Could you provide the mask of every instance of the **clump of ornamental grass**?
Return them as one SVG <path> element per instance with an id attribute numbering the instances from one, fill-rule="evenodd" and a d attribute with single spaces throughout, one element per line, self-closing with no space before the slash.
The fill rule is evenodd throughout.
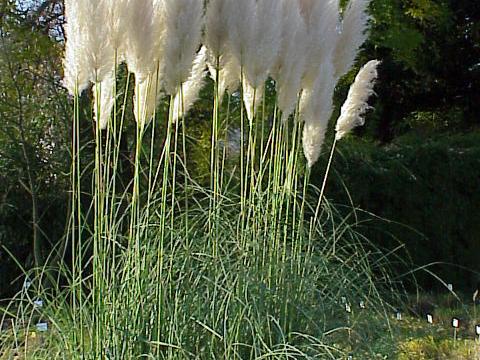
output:
<path id="1" fill-rule="evenodd" d="M 36 287 L 49 305 L 37 311 L 52 326 L 44 346 L 22 347 L 34 357 L 49 356 L 128 359 L 141 357 L 169 359 L 204 358 L 337 358 L 364 345 L 369 324 L 352 305 L 363 300 L 388 329 L 388 305 L 382 295 L 391 288 L 385 257 L 356 232 L 354 227 L 323 199 L 324 186 L 319 192 L 310 185 L 310 168 L 318 161 L 333 108 L 332 98 L 337 80 L 350 69 L 366 35 L 368 0 L 351 0 L 341 18 L 338 1 L 276 0 L 126 0 L 66 1 L 65 86 L 73 97 L 71 222 L 65 241 L 72 257 L 57 264 L 48 292 L 37 277 Z M 196 121 L 188 114 L 207 81 L 213 82 L 209 159 L 209 186 L 200 185 L 191 170 L 189 123 Z M 337 125 L 337 140 L 361 123 L 368 98 L 372 93 L 378 62 L 370 63 L 359 73 Z M 81 160 L 87 150 L 80 135 L 80 96 L 92 83 L 95 155 L 93 166 L 85 168 Z M 131 160 L 132 178 L 125 181 L 120 172 L 120 146 L 127 120 L 134 117 L 136 130 Z M 85 206 L 85 176 L 92 176 L 91 206 Z M 117 69 L 125 62 L 128 72 L 122 91 Z M 127 112 L 133 88 L 133 116 Z M 13 318 L 25 319 L 21 312 Z"/>
<path id="2" fill-rule="evenodd" d="M 307 226 L 293 234 L 292 227 L 299 227 L 293 218 L 286 219 L 288 229 L 267 228 L 279 232 L 283 245 L 280 253 L 276 250 L 273 236 L 269 232 L 250 230 L 244 236 L 252 239 L 248 251 L 239 246 L 242 240 L 237 233 L 238 200 L 233 197 L 225 200 L 216 233 L 223 239 L 216 256 L 212 253 L 212 237 L 206 228 L 210 213 L 201 206 L 189 207 L 188 234 L 183 231 L 185 218 L 179 213 L 179 222 L 162 230 L 160 214 L 148 215 L 145 208 L 141 216 L 149 216 L 148 229 L 142 229 L 140 254 L 133 248 L 120 252 L 112 266 L 109 280 L 104 285 L 102 323 L 101 354 L 114 358 L 147 357 L 185 359 L 196 357 L 255 359 L 265 357 L 279 359 L 287 357 L 304 358 L 319 356 L 334 359 L 352 351 L 369 352 L 368 343 L 375 338 L 384 336 L 392 309 L 383 299 L 388 294 L 394 297 L 398 290 L 392 290 L 397 284 L 389 280 L 388 259 L 357 232 L 353 214 L 349 222 L 327 202 L 313 236 Z M 24 289 L 15 303 L 18 308 L 8 309 L 18 328 L 19 347 L 14 348 L 28 358 L 78 358 L 95 354 L 98 334 L 94 325 L 95 304 L 90 300 L 93 282 L 87 275 L 83 282 L 83 307 L 75 309 L 68 305 L 76 285 L 67 263 L 60 270 L 64 288 L 48 289 L 36 288 Z M 49 330 L 45 333 L 36 332 L 36 324 L 41 321 L 49 323 Z M 159 263 L 158 245 L 166 236 L 168 240 L 163 247 L 165 255 Z M 150 214 L 161 207 L 162 198 L 155 198 L 151 203 Z M 80 330 L 76 321 L 80 315 L 84 318 L 83 338 L 78 337 Z M 207 204 L 210 200 L 197 188 L 196 199 Z M 41 297 L 45 303 L 42 308 L 35 307 L 34 301 Z M 13 351 L 11 341 L 1 351 Z M 257 206 L 267 209 L 269 204 L 257 202 Z M 19 325 L 21 319 L 26 321 L 23 327 Z M 125 240 L 118 234 L 116 240 Z M 139 262 L 133 266 L 132 259 Z M 37 340 L 31 335 L 35 331 Z"/>

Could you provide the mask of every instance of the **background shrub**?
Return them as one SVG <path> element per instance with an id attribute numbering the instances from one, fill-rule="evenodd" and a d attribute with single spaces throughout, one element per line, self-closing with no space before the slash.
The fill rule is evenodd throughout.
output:
<path id="1" fill-rule="evenodd" d="M 480 180 L 480 132 L 473 133 L 451 136 L 438 136 L 427 139 L 412 135 L 399 138 L 387 146 L 380 147 L 375 144 L 353 140 L 341 144 L 327 190 L 327 197 L 341 204 L 351 203 L 389 221 L 379 221 L 364 227 L 370 239 L 380 246 L 393 247 L 391 234 L 405 245 L 416 265 L 422 265 L 443 262 L 429 268 L 447 281 L 470 290 L 478 282 L 480 243 L 480 213 L 478 209 L 480 198 L 478 187 Z M 430 275 L 420 272 L 418 278 L 423 286 L 430 288 L 440 285 L 433 283 Z M 315 170 L 314 178 L 320 185 L 324 168 L 320 164 Z M 373 227 L 382 231 L 372 231 Z"/>

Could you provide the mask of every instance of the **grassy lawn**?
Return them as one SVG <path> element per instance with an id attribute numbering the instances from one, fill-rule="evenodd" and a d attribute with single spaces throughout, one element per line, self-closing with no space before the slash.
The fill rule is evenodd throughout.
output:
<path id="1" fill-rule="evenodd" d="M 378 350 L 378 359 L 419 360 L 431 360 L 435 359 L 456 360 L 473 360 L 480 359 L 480 343 L 479 338 L 475 333 L 475 327 L 478 322 L 478 316 L 475 320 L 476 309 L 472 306 L 465 305 L 467 297 L 463 298 L 464 302 L 460 303 L 452 294 L 444 296 L 421 296 L 418 301 L 412 301 L 407 314 L 402 314 L 402 320 L 397 320 L 392 316 L 393 332 L 393 343 L 388 335 L 374 345 Z M 459 319 L 459 326 L 455 336 L 452 321 L 453 317 Z M 433 323 L 428 323 L 426 313 L 432 314 Z M 359 356 L 359 359 L 368 358 Z"/>
<path id="2" fill-rule="evenodd" d="M 367 308 L 363 309 L 353 305 L 350 319 L 352 327 L 355 327 L 355 322 L 370 325 L 366 333 L 370 333 L 372 337 L 368 338 L 353 331 L 338 331 L 332 335 L 336 340 L 337 348 L 352 349 L 352 359 L 387 359 L 410 360 L 475 360 L 480 359 L 480 344 L 479 337 L 475 335 L 475 327 L 478 321 L 474 317 L 476 309 L 472 306 L 468 306 L 461 303 L 451 295 L 438 297 L 424 296 L 406 306 L 407 310 L 402 314 L 399 320 L 395 314 L 391 315 L 390 327 L 378 319 L 374 311 Z M 14 333 L 11 327 L 6 326 L 2 332 L 0 340 L 15 338 L 19 349 L 13 349 L 8 353 L 0 354 L 0 360 L 21 359 L 26 359 L 30 358 L 25 351 L 27 345 L 28 349 L 37 349 L 48 346 L 50 329 L 46 332 L 31 331 L 27 333 L 22 330 Z M 459 318 L 459 326 L 455 339 L 452 324 L 452 317 Z M 432 313 L 433 323 L 428 323 L 427 319 L 421 312 Z M 38 350 L 36 356 L 31 358 L 39 359 Z"/>

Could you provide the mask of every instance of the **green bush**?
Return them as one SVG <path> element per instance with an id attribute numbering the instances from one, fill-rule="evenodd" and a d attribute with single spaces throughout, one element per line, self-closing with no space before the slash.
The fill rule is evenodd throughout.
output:
<path id="1" fill-rule="evenodd" d="M 480 251 L 480 212 L 478 207 L 480 203 L 480 194 L 477 189 L 480 182 L 480 132 L 473 132 L 469 134 L 437 137 L 425 140 L 413 135 L 399 139 L 393 143 L 383 147 L 356 140 L 348 140 L 340 144 L 334 163 L 334 169 L 328 183 L 327 197 L 341 204 L 352 202 L 356 207 L 367 210 L 388 221 L 379 220 L 366 226 L 365 230 L 371 239 L 379 245 L 389 247 L 393 245 L 391 235 L 406 246 L 416 265 L 432 264 L 442 262 L 442 264 L 431 265 L 429 269 L 451 283 L 470 291 L 479 280 L 478 273 L 480 269 L 478 258 Z M 432 283 L 432 276 L 421 271 L 417 275 L 422 285 L 429 288 Z M 323 178 L 324 164 L 318 164 L 313 177 L 319 184 Z M 379 231 L 371 232 L 372 228 L 380 228 L 387 236 L 381 236 Z"/>

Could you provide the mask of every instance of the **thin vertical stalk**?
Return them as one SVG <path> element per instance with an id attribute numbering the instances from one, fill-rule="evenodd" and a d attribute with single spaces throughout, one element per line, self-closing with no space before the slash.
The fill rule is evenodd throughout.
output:
<path id="1" fill-rule="evenodd" d="M 185 116 L 184 94 L 183 83 L 180 87 L 181 101 L 181 110 L 182 118 L 181 116 L 182 140 L 183 163 L 184 179 L 184 220 L 185 236 L 185 240 L 187 240 L 189 232 L 189 177 L 187 151 L 187 124 Z"/>
<path id="2" fill-rule="evenodd" d="M 176 194 L 176 188 L 177 184 L 176 181 L 177 173 L 178 143 L 179 121 L 175 121 L 173 155 L 172 153 L 173 160 L 171 176 L 172 176 L 171 198 L 170 221 L 170 243 L 174 244 L 175 240 L 174 236 L 175 220 Z M 172 255 L 170 258 L 169 265 L 168 278 L 170 287 L 169 288 L 170 298 L 175 299 L 174 293 L 175 291 L 175 285 L 173 280 L 172 282 L 173 264 L 174 258 Z M 170 321 L 170 328 L 168 334 L 168 341 L 172 343 L 173 341 L 174 332 L 172 331 L 174 327 L 175 316 L 171 316 Z M 173 122 L 173 104 L 174 98 L 172 96 L 173 102 L 172 100 L 169 113 L 170 115 L 169 122 Z M 172 351 L 169 347 L 168 352 Z M 176 118 L 179 118 L 178 113 Z"/>
<path id="3" fill-rule="evenodd" d="M 164 301 L 164 289 L 162 285 L 164 280 L 163 276 L 164 270 L 164 245 L 166 233 L 167 203 L 167 197 L 170 172 L 171 137 L 172 133 L 171 110 L 169 111 L 166 134 L 163 153 L 163 171 L 161 191 L 161 204 L 160 213 L 159 236 L 157 254 L 156 277 L 157 282 L 156 291 L 156 296 L 157 304 L 156 308 L 157 314 L 156 324 L 157 328 L 156 337 L 157 341 L 161 341 L 162 337 L 162 332 Z M 169 109 L 172 109 L 173 100 L 171 96 Z"/>
<path id="4" fill-rule="evenodd" d="M 150 148 L 148 172 L 148 190 L 147 195 L 146 216 L 147 222 L 150 214 L 149 212 L 152 198 L 154 190 L 154 183 L 153 174 L 154 164 L 153 166 L 154 158 L 154 153 L 155 153 L 154 149 L 156 130 L 156 109 L 155 107 L 152 122 L 150 142 Z M 158 87 L 159 81 L 159 77 L 160 63 L 157 61 L 155 76 L 155 85 L 153 90 L 155 94 L 155 103 L 157 103 L 157 98 L 159 91 Z"/>
<path id="5" fill-rule="evenodd" d="M 245 139 L 245 132 L 244 109 L 244 90 L 243 86 L 244 82 L 244 77 L 243 66 L 242 64 L 240 73 L 241 75 L 241 83 L 240 106 L 240 205 L 241 209 L 239 223 L 239 227 L 238 231 L 240 236 L 236 238 L 240 238 L 240 242 L 243 249 L 245 248 L 245 235 L 244 231 L 245 225 L 245 214 L 246 200 L 244 196 L 244 189 L 246 180 L 245 177 L 245 153 L 244 149 Z"/>
<path id="6" fill-rule="evenodd" d="M 321 189 L 318 202 L 316 208 L 314 216 L 314 222 L 315 224 L 318 219 L 320 208 L 323 198 L 329 174 L 333 160 L 337 142 L 337 139 L 335 138 L 332 146 L 331 149 L 329 158 L 325 172 L 324 178 L 323 180 Z"/>
<path id="7" fill-rule="evenodd" d="M 103 245 L 103 200 L 104 192 L 103 185 L 102 156 L 103 158 L 101 132 L 98 118 L 95 125 L 95 144 L 94 197 L 94 221 L 93 268 L 94 310 L 94 324 L 95 328 L 94 349 L 94 354 L 101 356 L 103 349 L 102 342 L 104 329 L 102 325 L 104 322 L 103 302 L 104 282 Z M 100 99 L 102 89 L 100 84 L 96 81 L 95 92 L 98 99 Z M 100 101 L 97 101 L 97 114 L 101 114 Z"/>
<path id="8" fill-rule="evenodd" d="M 72 224 L 72 250 L 73 282 L 74 300 L 73 305 L 74 317 L 74 324 L 78 315 L 79 318 L 77 326 L 79 329 L 79 335 L 80 345 L 76 337 L 76 331 L 74 335 L 74 343 L 80 346 L 82 353 L 82 358 L 84 358 L 84 347 L 85 342 L 83 317 L 82 314 L 84 310 L 84 298 L 82 289 L 83 277 L 82 273 L 83 265 L 82 225 L 81 204 L 81 186 L 80 139 L 80 116 L 79 95 L 77 90 L 74 95 L 74 109 L 72 131 Z M 77 307 L 77 300 L 78 302 L 78 310 Z"/>
<path id="9" fill-rule="evenodd" d="M 217 56 L 215 65 L 216 69 L 216 72 L 214 88 L 214 101 L 213 112 L 211 142 L 210 170 L 211 176 L 210 185 L 212 192 L 212 197 L 210 202 L 209 217 L 209 231 L 213 237 L 213 243 L 212 254 L 215 260 L 218 254 L 218 241 L 219 231 L 218 227 L 219 207 L 220 176 L 219 163 L 219 116 L 220 108 L 219 110 L 220 103 L 219 94 L 220 72 L 220 58 Z"/>

